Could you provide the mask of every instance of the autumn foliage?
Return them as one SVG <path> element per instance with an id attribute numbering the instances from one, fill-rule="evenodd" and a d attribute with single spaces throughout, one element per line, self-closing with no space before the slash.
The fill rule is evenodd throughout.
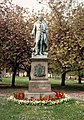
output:
<path id="1" fill-rule="evenodd" d="M 49 60 L 49 72 L 51 73 L 55 73 L 59 71 L 62 76 L 62 81 L 61 85 L 65 85 L 65 77 L 67 72 L 72 71 L 78 71 L 79 84 L 81 81 L 80 71 L 84 69 L 84 27 L 83 29 L 84 23 L 84 9 L 83 4 L 79 4 L 74 8 L 72 10 L 72 1 L 68 2 L 68 4 L 67 5 L 67 1 L 63 3 L 61 0 L 58 1 L 54 0 L 46 0 L 47 5 L 48 5 L 50 9 L 49 13 L 48 11 L 44 12 L 42 10 L 42 15 L 43 15 L 47 23 L 49 31 L 49 40 L 48 38 L 49 44 L 48 54 Z M 21 7 L 16 5 L 17 6 L 14 5 L 10 2 L 3 2 L 1 3 L 0 4 L 0 51 L 0 69 L 4 69 L 6 67 L 7 69 L 12 71 L 12 86 L 14 86 L 15 82 L 15 78 L 17 71 L 17 69 L 25 69 L 28 73 L 29 75 L 30 65 L 31 49 L 34 43 L 32 38 L 30 34 L 35 20 L 36 20 L 36 15 L 33 10 L 32 14 L 27 10 Z"/>

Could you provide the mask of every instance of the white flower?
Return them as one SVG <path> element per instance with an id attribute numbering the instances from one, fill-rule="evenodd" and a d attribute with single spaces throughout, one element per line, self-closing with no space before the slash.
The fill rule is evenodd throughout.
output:
<path id="1" fill-rule="evenodd" d="M 17 102 L 15 103 L 22 104 L 30 105 L 28 104 L 33 105 L 52 105 L 62 103 L 63 101 L 67 101 L 71 99 L 69 97 L 61 98 L 63 99 L 58 99 L 54 101 L 50 100 L 45 100 L 41 101 L 40 99 L 40 101 L 36 100 L 31 101 L 29 100 L 21 100 L 17 99 L 13 96 L 11 96 L 6 100 Z M 66 96 L 67 96 L 67 95 L 66 94 Z"/>
<path id="2" fill-rule="evenodd" d="M 7 100 L 13 100 L 14 98 L 14 96 L 10 96 Z"/>

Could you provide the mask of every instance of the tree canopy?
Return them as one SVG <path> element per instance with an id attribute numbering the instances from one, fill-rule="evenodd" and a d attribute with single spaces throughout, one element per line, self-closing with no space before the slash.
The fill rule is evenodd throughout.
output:
<path id="1" fill-rule="evenodd" d="M 67 9 L 66 6 L 65 2 L 61 2 L 61 0 L 57 1 L 58 0 L 46 0 L 46 2 L 50 9 L 50 11 L 43 12 L 43 10 L 41 11 L 48 25 L 49 33 L 49 49 L 48 49 L 50 61 L 49 62 L 49 72 L 52 73 L 56 72 L 61 72 L 62 76 L 62 85 L 65 85 L 65 76 L 67 72 L 72 71 L 79 71 L 84 69 L 84 13 L 84 9 L 83 4 L 79 4 L 74 8 L 71 7 L 73 1 L 69 1 Z M 17 5 L 16 6 L 11 3 L 12 2 L 4 2 L 0 3 L 0 66 L 4 67 L 0 67 L 0 69 L 6 67 L 10 70 L 10 67 L 13 73 L 12 84 L 13 86 L 15 82 L 15 76 L 18 68 L 23 69 L 24 69 L 29 72 L 30 68 L 31 49 L 33 45 L 33 41 L 30 34 L 32 29 L 33 24 L 36 19 L 36 15 L 33 10 L 32 14 L 28 9 L 24 9 L 24 8 Z M 45 0 L 41 0 L 43 1 L 39 3 L 41 3 Z"/>

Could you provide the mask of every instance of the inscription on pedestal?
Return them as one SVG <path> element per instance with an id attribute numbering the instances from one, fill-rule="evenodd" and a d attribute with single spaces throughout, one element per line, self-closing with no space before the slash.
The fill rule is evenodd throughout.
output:
<path id="1" fill-rule="evenodd" d="M 38 84 L 35 84 L 30 86 L 34 89 L 35 88 L 39 89 L 40 88 L 44 89 L 43 88 L 45 89 L 49 87 L 51 85 L 45 84 L 47 85 L 42 84 L 38 86 Z"/>
<path id="2" fill-rule="evenodd" d="M 37 81 L 39 82 L 34 81 L 30 81 L 32 82 L 29 82 L 29 92 L 50 92 L 51 90 L 50 82 L 48 81 L 44 81 L 46 82 L 42 81 L 41 82 Z"/>

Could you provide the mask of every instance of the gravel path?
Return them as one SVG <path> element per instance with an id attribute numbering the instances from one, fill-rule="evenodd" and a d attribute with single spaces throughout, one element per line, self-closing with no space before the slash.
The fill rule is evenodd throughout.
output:
<path id="1" fill-rule="evenodd" d="M 75 90 L 72 94 L 72 92 L 66 92 L 67 96 L 68 96 L 73 99 L 82 100 L 84 101 L 84 92 L 81 91 L 77 92 L 79 91 L 75 92 Z M 13 93 L 19 91 L 17 90 L 13 91 L 12 91 L 8 93 L 8 91 L 6 92 L 7 91 L 3 92 L 5 91 L 1 92 L 0 93 L 1 98 L 2 97 L 6 97 L 7 95 L 7 97 L 13 94 Z M 21 91 L 24 92 L 26 90 Z M 1 90 L 0 89 L 0 91 L 1 91 Z"/>
<path id="2" fill-rule="evenodd" d="M 80 92 L 67 93 L 69 92 L 65 93 L 71 98 L 79 100 L 83 100 L 84 102 L 84 92 L 78 91 Z"/>
<path id="3" fill-rule="evenodd" d="M 12 87 L 5 85 L 5 87 L 3 83 L 1 86 L 3 87 L 0 87 L 0 96 L 2 97 L 6 97 L 7 95 L 7 97 L 11 95 L 13 95 L 13 93 L 18 92 L 25 92 L 26 89 L 27 91 L 27 87 L 24 87 L 24 84 L 22 88 L 10 88 Z M 67 91 L 64 93 L 68 94 L 66 95 L 73 99 L 82 100 L 84 101 L 84 91 L 82 90 L 77 91 L 79 90 L 73 90 L 71 91 Z"/>

